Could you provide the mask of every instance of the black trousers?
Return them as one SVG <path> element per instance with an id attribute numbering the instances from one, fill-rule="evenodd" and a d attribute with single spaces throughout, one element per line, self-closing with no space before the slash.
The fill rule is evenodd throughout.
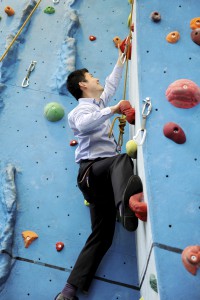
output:
<path id="1" fill-rule="evenodd" d="M 85 196 L 87 191 L 87 201 L 90 202 L 89 209 L 90 209 L 91 223 L 92 231 L 79 255 L 74 267 L 67 281 L 69 283 L 86 292 L 89 289 L 91 282 L 102 259 L 112 243 L 115 227 L 117 207 L 122 200 L 123 194 L 129 179 L 133 174 L 133 163 L 131 158 L 126 154 L 120 154 L 113 157 L 99 159 L 93 163 L 90 168 L 87 180 L 85 182 L 85 186 L 79 186 Z M 81 163 L 77 180 L 80 181 L 91 162 L 90 161 Z"/>

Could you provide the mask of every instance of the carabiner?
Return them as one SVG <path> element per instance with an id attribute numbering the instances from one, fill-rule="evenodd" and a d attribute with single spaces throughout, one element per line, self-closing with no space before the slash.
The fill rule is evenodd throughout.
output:
<path id="1" fill-rule="evenodd" d="M 32 61 L 28 69 L 26 76 L 23 80 L 22 83 L 22 87 L 27 87 L 29 84 L 29 78 L 30 74 L 34 69 L 37 62 L 38 61 Z"/>
<path id="2" fill-rule="evenodd" d="M 142 116 L 145 118 L 149 115 L 152 109 L 152 106 L 150 97 L 146 97 L 143 101 L 144 103 L 145 101 L 145 103 L 142 110 Z M 144 111 L 147 110 L 147 112 Z"/>
<path id="3" fill-rule="evenodd" d="M 142 128 L 138 129 L 138 130 L 135 136 L 133 136 L 133 139 L 138 146 L 139 146 L 143 145 L 146 137 L 146 129 L 145 128 Z M 139 143 L 137 140 L 139 136 L 139 135 L 142 131 L 143 133 L 143 135 L 141 140 Z"/>
<path id="4" fill-rule="evenodd" d="M 147 97 L 142 101 L 145 102 L 145 103 L 142 110 L 142 122 L 140 130 L 139 128 L 135 136 L 133 136 L 133 139 L 136 143 L 139 146 L 143 145 L 144 142 L 146 137 L 146 123 L 147 117 L 150 113 L 152 109 L 152 106 L 150 97 Z M 140 133 L 142 133 L 143 131 L 143 134 L 140 142 L 137 141 L 138 138 Z"/>

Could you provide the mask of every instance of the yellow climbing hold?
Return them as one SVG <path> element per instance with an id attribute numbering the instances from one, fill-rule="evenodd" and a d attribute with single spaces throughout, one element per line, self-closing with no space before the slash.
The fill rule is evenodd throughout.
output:
<path id="1" fill-rule="evenodd" d="M 142 297 L 138 300 L 144 300 L 144 298 Z"/>
<path id="2" fill-rule="evenodd" d="M 137 155 L 137 145 L 135 141 L 133 140 L 129 140 L 126 144 L 126 152 L 131 158 L 136 159 Z"/>
<path id="3" fill-rule="evenodd" d="M 86 200 L 84 200 L 84 205 L 89 206 L 91 204 Z"/>
<path id="4" fill-rule="evenodd" d="M 35 232 L 27 230 L 28 231 L 24 231 L 22 232 L 22 236 L 24 240 L 24 242 L 25 248 L 28 248 L 33 241 L 38 238 L 38 236 Z"/>
<path id="5" fill-rule="evenodd" d="M 131 24 L 132 20 L 132 14 L 130 13 L 128 17 L 128 19 L 127 24 L 129 28 L 131 28 L 129 27 L 133 24 Z"/>

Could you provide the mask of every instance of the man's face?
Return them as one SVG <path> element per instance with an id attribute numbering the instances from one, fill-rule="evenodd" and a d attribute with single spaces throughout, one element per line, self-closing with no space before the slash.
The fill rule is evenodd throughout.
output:
<path id="1" fill-rule="evenodd" d="M 88 90 L 90 90 L 92 92 L 101 91 L 101 93 L 104 89 L 99 82 L 99 79 L 94 77 L 93 76 L 93 75 L 89 73 L 85 73 L 85 78 L 86 82 L 83 83 L 86 84 Z"/>

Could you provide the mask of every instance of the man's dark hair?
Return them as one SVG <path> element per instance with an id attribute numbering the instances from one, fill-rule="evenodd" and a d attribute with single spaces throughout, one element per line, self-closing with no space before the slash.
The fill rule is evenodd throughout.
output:
<path id="1" fill-rule="evenodd" d="M 88 70 L 85 68 L 77 70 L 76 70 L 69 74 L 69 75 L 67 79 L 66 86 L 68 90 L 77 100 L 82 97 L 82 90 L 80 89 L 79 82 L 84 82 L 86 81 L 85 77 L 85 73 L 88 73 Z"/>

